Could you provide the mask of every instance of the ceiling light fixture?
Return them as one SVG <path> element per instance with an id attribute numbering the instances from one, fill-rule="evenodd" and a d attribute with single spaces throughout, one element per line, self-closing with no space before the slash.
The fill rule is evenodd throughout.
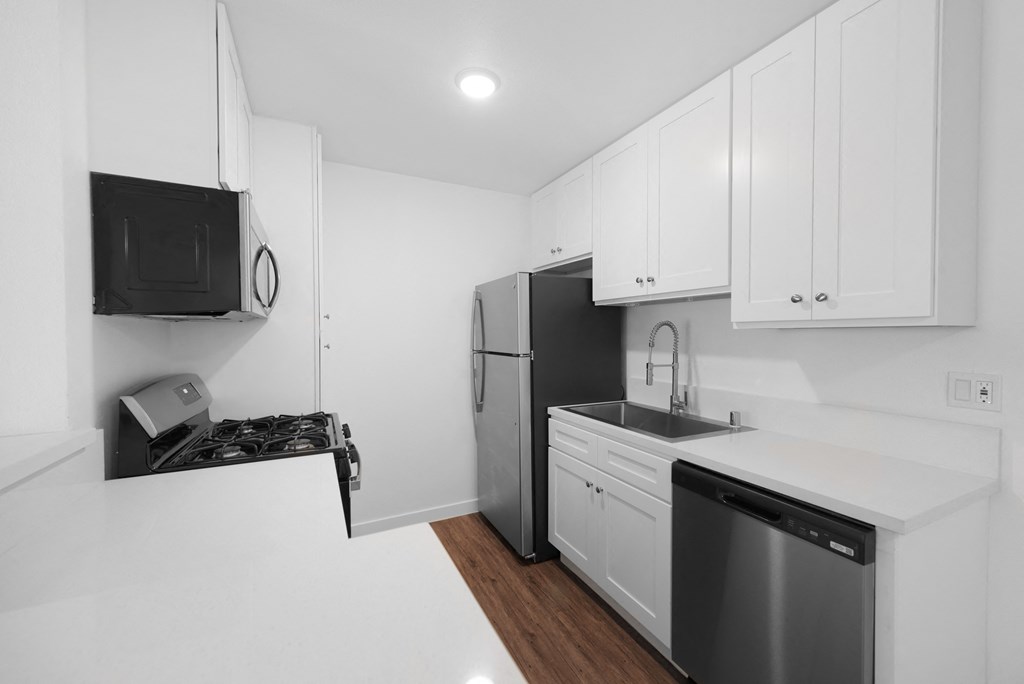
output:
<path id="1" fill-rule="evenodd" d="M 460 90 L 470 98 L 481 99 L 488 97 L 496 91 L 500 84 L 498 77 L 492 72 L 479 68 L 471 68 L 460 71 L 455 80 Z"/>

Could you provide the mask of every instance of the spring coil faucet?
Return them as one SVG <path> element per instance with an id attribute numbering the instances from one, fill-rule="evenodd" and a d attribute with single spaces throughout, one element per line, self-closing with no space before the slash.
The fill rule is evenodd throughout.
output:
<path id="1" fill-rule="evenodd" d="M 675 324 L 667 319 L 656 324 L 651 331 L 649 339 L 649 355 L 646 367 L 646 385 L 653 386 L 653 368 L 669 366 L 672 370 L 672 393 L 670 397 L 670 403 L 669 412 L 674 415 L 678 415 L 687 411 L 688 407 L 688 389 L 684 387 L 682 399 L 679 395 L 678 384 L 678 361 L 679 331 Z M 652 361 L 656 335 L 662 327 L 668 327 L 673 335 L 673 344 L 671 364 L 654 364 Z"/>

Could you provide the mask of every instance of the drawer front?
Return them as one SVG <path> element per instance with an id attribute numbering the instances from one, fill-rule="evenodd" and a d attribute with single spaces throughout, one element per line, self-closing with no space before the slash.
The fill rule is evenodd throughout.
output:
<path id="1" fill-rule="evenodd" d="M 671 502 L 672 485 L 671 480 L 671 461 L 647 453 L 634 448 L 603 438 L 598 439 L 598 468 L 608 474 L 666 502 Z"/>
<path id="2" fill-rule="evenodd" d="M 598 436 L 568 424 L 549 418 L 549 432 L 548 445 L 564 453 L 593 466 L 597 466 L 597 450 Z"/>

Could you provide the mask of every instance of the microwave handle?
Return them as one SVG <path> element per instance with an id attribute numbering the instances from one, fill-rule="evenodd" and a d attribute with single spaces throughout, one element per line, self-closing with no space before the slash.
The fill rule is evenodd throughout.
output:
<path id="1" fill-rule="evenodd" d="M 273 251 L 267 243 L 263 243 L 269 257 L 274 273 L 274 288 L 268 307 L 268 312 L 274 308 L 280 293 L 281 277 L 279 266 Z"/>
<path id="2" fill-rule="evenodd" d="M 268 315 L 275 305 L 280 291 L 280 275 L 277 261 L 272 250 L 267 243 L 262 243 L 258 249 L 254 258 L 252 272 L 252 282 L 251 284 L 253 295 Z M 270 299 L 269 303 L 264 301 L 261 295 L 257 277 L 259 260 L 263 257 L 265 252 L 268 256 L 275 275 L 275 287 Z"/>

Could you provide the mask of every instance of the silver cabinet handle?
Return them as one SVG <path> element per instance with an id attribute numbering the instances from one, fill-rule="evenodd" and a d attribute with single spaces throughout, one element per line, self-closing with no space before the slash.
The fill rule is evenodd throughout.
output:
<path id="1" fill-rule="evenodd" d="M 638 284 L 642 286 L 643 286 L 643 278 L 638 276 L 635 281 Z"/>
<path id="2" fill-rule="evenodd" d="M 563 251 L 561 247 L 557 247 L 556 249 L 558 253 L 561 253 Z"/>
<path id="3" fill-rule="evenodd" d="M 550 251 L 551 254 L 555 254 L 556 252 L 555 248 L 551 248 Z"/>
<path id="4" fill-rule="evenodd" d="M 647 282 L 652 284 L 652 286 L 655 282 L 655 280 L 653 277 L 649 276 L 646 279 Z"/>
<path id="5" fill-rule="evenodd" d="M 598 486 L 597 486 L 595 491 L 599 494 L 603 492 L 604 490 L 602 487 Z"/>
<path id="6" fill-rule="evenodd" d="M 330 319 L 330 314 L 324 314 L 323 317 L 325 319 Z"/>
<path id="7" fill-rule="evenodd" d="M 329 350 L 331 348 L 329 343 L 323 345 L 324 348 Z"/>
<path id="8" fill-rule="evenodd" d="M 794 294 L 790 297 L 790 301 L 793 303 L 799 303 L 803 301 L 803 297 L 799 294 Z"/>
<path id="9" fill-rule="evenodd" d="M 593 485 L 593 483 L 589 481 L 585 481 L 585 485 L 587 488 L 591 488 Z"/>
<path id="10" fill-rule="evenodd" d="M 825 302 L 828 298 L 828 297 L 827 293 L 822 292 L 818 292 L 814 297 L 815 301 L 820 302 Z"/>

